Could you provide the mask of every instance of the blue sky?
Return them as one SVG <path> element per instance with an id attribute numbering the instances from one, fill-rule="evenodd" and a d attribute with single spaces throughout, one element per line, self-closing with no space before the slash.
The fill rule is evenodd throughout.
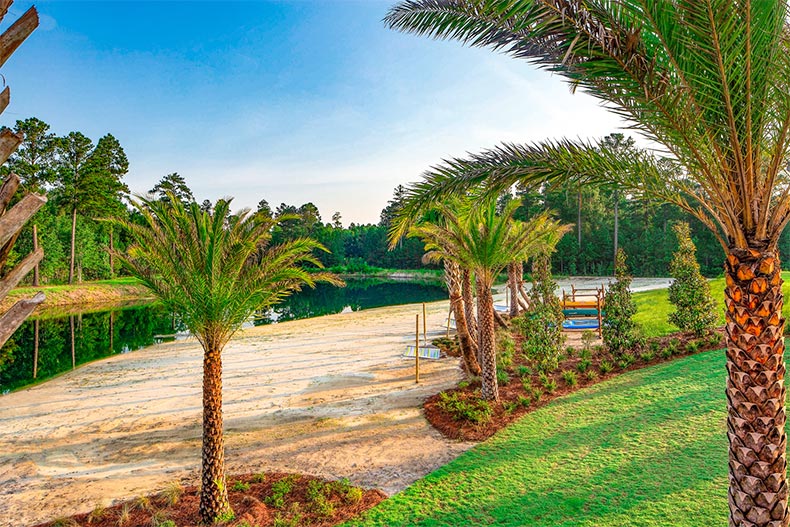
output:
<path id="1" fill-rule="evenodd" d="M 77 129 L 96 140 L 108 131 L 120 139 L 131 162 L 127 182 L 133 192 L 145 192 L 170 171 L 183 175 L 199 200 L 235 196 L 234 206 L 255 206 L 261 198 L 273 205 L 315 202 L 326 222 L 339 210 L 345 223 L 376 222 L 395 186 L 417 180 L 424 169 L 448 156 L 458 156 L 506 141 L 522 142 L 550 137 L 598 137 L 616 130 L 622 123 L 585 94 L 571 95 L 558 78 L 500 54 L 387 30 L 381 21 L 392 1 L 364 0 L 306 0 L 283 2 L 40 1 L 41 25 L 2 69 L 12 92 L 12 104 L 0 117 L 5 125 L 32 115 L 45 120 L 58 135 Z M 32 4 L 16 0 L 6 25 Z"/>

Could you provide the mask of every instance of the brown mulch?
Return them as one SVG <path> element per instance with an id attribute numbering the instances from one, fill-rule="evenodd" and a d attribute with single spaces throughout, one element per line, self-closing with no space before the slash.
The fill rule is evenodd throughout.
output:
<path id="1" fill-rule="evenodd" d="M 387 496 L 377 489 L 365 490 L 350 486 L 346 483 L 332 482 L 306 475 L 275 473 L 238 475 L 227 477 L 229 499 L 236 518 L 218 525 L 230 527 L 252 526 L 259 527 L 274 526 L 276 521 L 281 525 L 328 527 L 336 525 L 355 517 L 384 500 Z M 196 486 L 184 487 L 175 500 L 165 491 L 161 493 L 124 502 L 86 514 L 81 514 L 66 518 L 61 518 L 33 527 L 150 527 L 160 525 L 175 525 L 179 527 L 205 527 L 200 521 L 198 513 L 199 501 L 199 490 Z M 272 486 L 280 480 L 291 480 L 291 490 L 284 495 L 284 501 L 280 507 L 266 502 L 273 495 Z M 308 492 L 313 481 L 323 484 L 325 500 L 320 503 Z M 249 486 L 245 490 L 236 485 L 240 482 Z"/>
<path id="2" fill-rule="evenodd" d="M 537 372 L 519 378 L 518 367 L 524 365 L 536 370 L 517 350 L 511 367 L 507 369 L 510 379 L 508 384 L 499 386 L 500 404 L 491 404 L 491 418 L 483 423 L 476 423 L 463 419 L 459 419 L 440 407 L 441 393 L 429 397 L 424 404 L 424 415 L 431 425 L 449 439 L 469 441 L 483 441 L 522 416 L 548 404 L 550 401 L 625 372 L 668 361 L 683 356 L 721 348 L 723 340 L 716 344 L 708 343 L 708 337 L 697 338 L 689 333 L 676 333 L 668 336 L 651 340 L 659 349 L 650 360 L 644 360 L 640 355 L 651 350 L 650 346 L 632 351 L 636 361 L 625 368 L 618 367 L 613 357 L 603 350 L 591 353 L 589 370 L 597 371 L 597 378 L 589 379 L 586 374 L 579 372 L 577 368 L 582 359 L 578 355 L 578 351 L 571 357 L 567 357 L 564 352 L 558 368 L 547 376 L 555 381 L 557 388 L 551 394 L 544 391 L 538 402 L 533 400 L 529 406 L 518 405 L 519 398 L 528 396 L 522 384 L 528 379 L 535 388 L 543 388 Z M 461 387 L 445 390 L 450 394 L 457 393 L 460 399 L 472 401 L 479 399 L 480 381 L 467 384 L 462 382 Z M 568 386 L 561 373 L 566 370 L 576 371 L 578 383 L 573 386 Z M 666 358 L 661 356 L 661 350 L 666 349 L 672 340 L 676 340 L 677 352 Z M 615 366 L 613 370 L 605 374 L 601 374 L 600 367 L 602 361 L 606 361 Z M 688 345 L 694 341 L 701 342 L 696 350 L 689 350 Z M 715 334 L 723 339 L 723 331 L 717 330 Z M 516 350 L 520 349 L 521 342 L 516 341 Z"/>

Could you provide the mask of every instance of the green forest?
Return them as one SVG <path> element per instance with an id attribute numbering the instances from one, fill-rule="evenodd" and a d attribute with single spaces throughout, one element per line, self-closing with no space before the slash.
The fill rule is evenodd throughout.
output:
<path id="1" fill-rule="evenodd" d="M 126 183 L 130 163 L 120 142 L 109 133 L 95 141 L 76 130 L 58 137 L 48 124 L 36 117 L 16 121 L 13 131 L 24 135 L 24 141 L 3 169 L 4 175 L 13 172 L 20 176 L 23 193 L 44 193 L 49 201 L 25 228 L 14 246 L 9 262 L 10 266 L 33 248 L 35 227 L 38 243 L 46 252 L 39 271 L 39 284 L 59 284 L 111 278 L 124 272 L 112 259 L 109 248 L 123 249 L 127 242 L 123 235 L 114 233 L 110 224 L 101 220 L 110 217 L 135 218 L 128 204 L 129 189 Z M 665 276 L 677 242 L 671 227 L 678 221 L 689 222 L 703 273 L 707 276 L 721 275 L 722 248 L 704 226 L 677 207 L 653 202 L 620 192 L 615 187 L 580 187 L 545 187 L 528 192 L 516 187 L 500 198 L 500 206 L 513 199 L 521 202 L 515 217 L 525 219 L 542 210 L 551 209 L 561 221 L 573 226 L 573 231 L 561 240 L 552 258 L 553 273 L 564 275 L 611 275 L 616 244 L 628 254 L 630 267 L 635 276 Z M 257 211 L 280 220 L 274 228 L 273 243 L 310 235 L 330 250 L 317 256 L 325 266 L 337 271 L 351 273 L 382 269 L 418 269 L 432 266 L 423 262 L 423 243 L 415 238 L 405 238 L 392 250 L 388 249 L 387 232 L 407 190 L 399 185 L 382 211 L 378 223 L 343 225 L 341 213 L 336 211 L 327 223 L 311 201 L 300 205 L 282 203 L 274 208 L 261 196 Z M 163 201 L 169 192 L 184 202 L 196 201 L 185 178 L 176 172 L 164 176 L 148 193 Z M 634 142 L 617 133 L 607 139 L 628 149 Z M 790 255 L 790 238 L 786 233 L 779 244 L 784 259 Z M 212 203 L 205 199 L 200 206 L 211 209 Z"/>

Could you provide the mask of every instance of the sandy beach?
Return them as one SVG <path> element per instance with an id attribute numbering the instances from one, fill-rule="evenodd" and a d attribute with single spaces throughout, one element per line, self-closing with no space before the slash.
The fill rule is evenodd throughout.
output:
<path id="1" fill-rule="evenodd" d="M 406 345 L 414 341 L 415 315 L 421 312 L 419 304 L 381 308 L 247 329 L 237 334 L 224 351 L 224 403 L 228 473 L 271 471 L 301 472 L 331 478 L 349 478 L 353 483 L 394 493 L 456 457 L 473 445 L 446 440 L 427 424 L 420 410 L 424 398 L 452 385 L 462 376 L 457 358 L 421 362 L 421 384 L 414 384 L 414 361 L 401 358 Z M 154 492 L 175 480 L 195 482 L 200 464 L 201 369 L 202 349 L 192 338 L 94 362 L 43 384 L 0 397 L 0 527 L 29 525 Z M 428 304 L 428 337 L 443 335 L 448 302 Z M 665 287 L 667 281 L 636 279 L 634 289 Z"/>

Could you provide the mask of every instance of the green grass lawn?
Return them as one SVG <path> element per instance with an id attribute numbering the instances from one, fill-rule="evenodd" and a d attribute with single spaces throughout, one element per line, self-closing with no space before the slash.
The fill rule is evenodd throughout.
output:
<path id="1" fill-rule="evenodd" d="M 669 302 L 667 289 L 656 290 L 634 293 L 633 297 L 637 305 L 638 311 L 634 319 L 643 329 L 646 337 L 662 336 L 679 330 L 671 325 L 667 320 L 667 315 L 675 309 Z M 724 325 L 724 296 L 725 282 L 724 278 L 718 278 L 710 281 L 711 291 L 716 302 L 719 315 L 719 325 Z M 786 298 L 790 293 L 790 270 L 782 273 L 784 281 L 783 291 Z M 790 317 L 790 303 L 786 303 L 783 310 L 785 318 Z"/>
<path id="2" fill-rule="evenodd" d="M 574 526 L 604 527 L 641 526 L 648 527 L 718 525 L 727 524 L 727 451 L 725 431 L 724 353 L 718 350 L 631 372 L 560 399 L 526 416 L 488 440 L 370 511 L 364 518 L 348 524 L 358 526 L 440 526 L 485 525 L 547 527 Z"/>

